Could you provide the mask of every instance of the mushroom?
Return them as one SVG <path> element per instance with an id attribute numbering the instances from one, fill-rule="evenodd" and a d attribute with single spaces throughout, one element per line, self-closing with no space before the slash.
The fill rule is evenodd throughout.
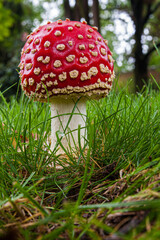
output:
<path id="1" fill-rule="evenodd" d="M 109 92 L 112 86 L 112 82 L 114 78 L 113 61 L 112 54 L 109 49 L 107 40 L 104 40 L 98 32 L 96 27 L 92 27 L 86 24 L 86 22 L 71 21 L 67 18 L 65 21 L 59 20 L 55 22 L 49 22 L 45 25 L 41 26 L 29 35 L 27 41 L 22 49 L 20 65 L 21 86 L 27 96 L 43 102 L 49 100 L 51 107 L 51 150 L 55 148 L 57 140 L 57 134 L 59 130 L 62 134 L 62 143 L 65 148 L 74 148 L 75 144 L 78 145 L 78 130 L 76 130 L 80 124 L 81 128 L 80 134 L 82 147 L 84 146 L 86 115 L 86 101 L 89 99 L 99 99 L 106 96 Z M 72 133 L 65 135 L 64 130 L 68 130 Z M 70 113 L 73 116 L 70 118 Z"/>

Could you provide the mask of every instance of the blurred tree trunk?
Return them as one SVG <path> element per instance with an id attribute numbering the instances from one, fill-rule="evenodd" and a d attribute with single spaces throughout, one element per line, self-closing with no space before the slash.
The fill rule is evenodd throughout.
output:
<path id="1" fill-rule="evenodd" d="M 98 27 L 100 33 L 100 21 L 99 6 L 99 0 L 93 0 L 92 10 L 93 14 L 93 19 L 94 25 Z"/>
<path id="2" fill-rule="evenodd" d="M 90 24 L 90 18 L 89 14 L 90 10 L 88 2 L 88 0 L 82 0 L 82 4 L 84 11 L 84 17 L 88 24 Z"/>
<path id="3" fill-rule="evenodd" d="M 153 8 L 152 4 L 156 1 L 152 0 L 140 0 L 142 1 L 136 0 L 130 0 L 131 4 L 131 7 L 133 15 L 132 18 L 134 22 L 135 26 L 135 45 L 133 50 L 134 54 L 135 62 L 134 74 L 135 86 L 135 90 L 137 91 L 141 91 L 144 85 L 144 83 L 148 84 L 148 70 L 149 58 L 151 54 L 155 49 L 153 49 L 155 48 L 149 49 L 147 53 L 144 53 L 143 50 L 142 37 L 144 29 L 150 18 L 152 14 L 154 14 L 157 10 L 160 5 L 160 3 L 159 3 Z"/>
<path id="4" fill-rule="evenodd" d="M 94 25 L 100 28 L 100 24 L 99 9 L 99 0 L 93 0 L 93 3 L 91 8 L 89 5 L 89 0 L 76 0 L 74 6 L 71 6 L 70 1 L 68 0 L 63 0 L 63 4 L 65 17 L 71 19 L 71 20 L 75 20 L 80 21 L 83 17 L 87 22 L 87 23 L 91 25 L 91 19 L 90 14 L 91 12 L 93 16 L 92 18 Z"/>
<path id="5" fill-rule="evenodd" d="M 65 18 L 70 18 L 68 19 L 73 20 L 73 15 L 72 8 L 70 6 L 69 0 L 63 0 L 64 12 Z"/>

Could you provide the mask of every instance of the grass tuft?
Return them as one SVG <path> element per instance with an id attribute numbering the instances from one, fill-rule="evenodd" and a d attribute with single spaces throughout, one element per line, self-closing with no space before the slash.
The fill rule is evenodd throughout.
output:
<path id="1" fill-rule="evenodd" d="M 81 147 L 80 139 L 76 151 L 72 153 L 66 149 L 64 157 L 56 155 L 56 151 L 50 152 L 50 130 L 51 120 L 49 103 L 39 103 L 29 99 L 22 95 L 19 101 L 13 99 L 8 103 L 1 92 L 0 115 L 0 204 L 0 235 L 10 236 L 13 232 L 15 239 L 127 239 L 151 239 L 159 239 L 160 185 L 160 110 L 160 94 L 149 87 L 143 93 L 135 95 L 129 94 L 122 88 L 118 91 L 113 89 L 109 96 L 99 101 L 91 101 L 87 103 L 87 118 L 86 129 L 88 134 L 85 148 Z M 64 148 L 59 138 L 57 146 Z M 80 126 L 77 130 L 80 137 Z M 58 164 L 60 168 L 56 168 Z"/>

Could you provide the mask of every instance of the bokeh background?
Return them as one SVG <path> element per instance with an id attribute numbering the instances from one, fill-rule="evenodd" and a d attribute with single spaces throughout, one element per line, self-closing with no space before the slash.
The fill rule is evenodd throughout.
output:
<path id="1" fill-rule="evenodd" d="M 72 20 L 86 20 L 91 26 L 97 26 L 103 37 L 108 40 L 110 49 L 112 50 L 115 61 L 115 69 L 119 87 L 124 87 L 128 82 L 129 91 L 133 92 L 142 91 L 151 79 L 154 85 L 153 77 L 157 82 L 159 81 L 160 59 L 159 49 L 160 45 L 160 0 L 72 0 L 50 0 L 46 1 L 42 0 L 0 0 L 0 90 L 8 101 L 13 97 L 20 96 L 21 92 L 19 85 L 20 81 L 18 73 L 19 69 L 18 66 L 20 59 L 20 52 L 26 40 L 27 35 L 37 27 L 50 21 L 55 21 L 58 19 L 70 18 Z"/>

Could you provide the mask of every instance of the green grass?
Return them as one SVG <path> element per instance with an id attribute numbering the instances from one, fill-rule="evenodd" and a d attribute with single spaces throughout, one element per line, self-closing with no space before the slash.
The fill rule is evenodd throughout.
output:
<path id="1" fill-rule="evenodd" d="M 107 98 L 97 101 L 91 101 L 87 103 L 87 126 L 88 136 L 86 149 L 80 149 L 74 154 L 66 151 L 65 157 L 57 156 L 55 152 L 50 153 L 49 141 L 51 120 L 49 104 L 31 101 L 23 95 L 19 101 L 14 99 L 8 104 L 1 93 L 0 117 L 0 235 L 8 234 L 15 235 L 15 239 L 86 239 L 130 239 L 159 239 L 160 207 L 160 95 L 148 87 L 142 94 L 132 95 L 126 93 L 125 89 L 118 89 L 114 88 Z M 63 166 L 60 170 L 55 169 L 56 164 Z"/>

